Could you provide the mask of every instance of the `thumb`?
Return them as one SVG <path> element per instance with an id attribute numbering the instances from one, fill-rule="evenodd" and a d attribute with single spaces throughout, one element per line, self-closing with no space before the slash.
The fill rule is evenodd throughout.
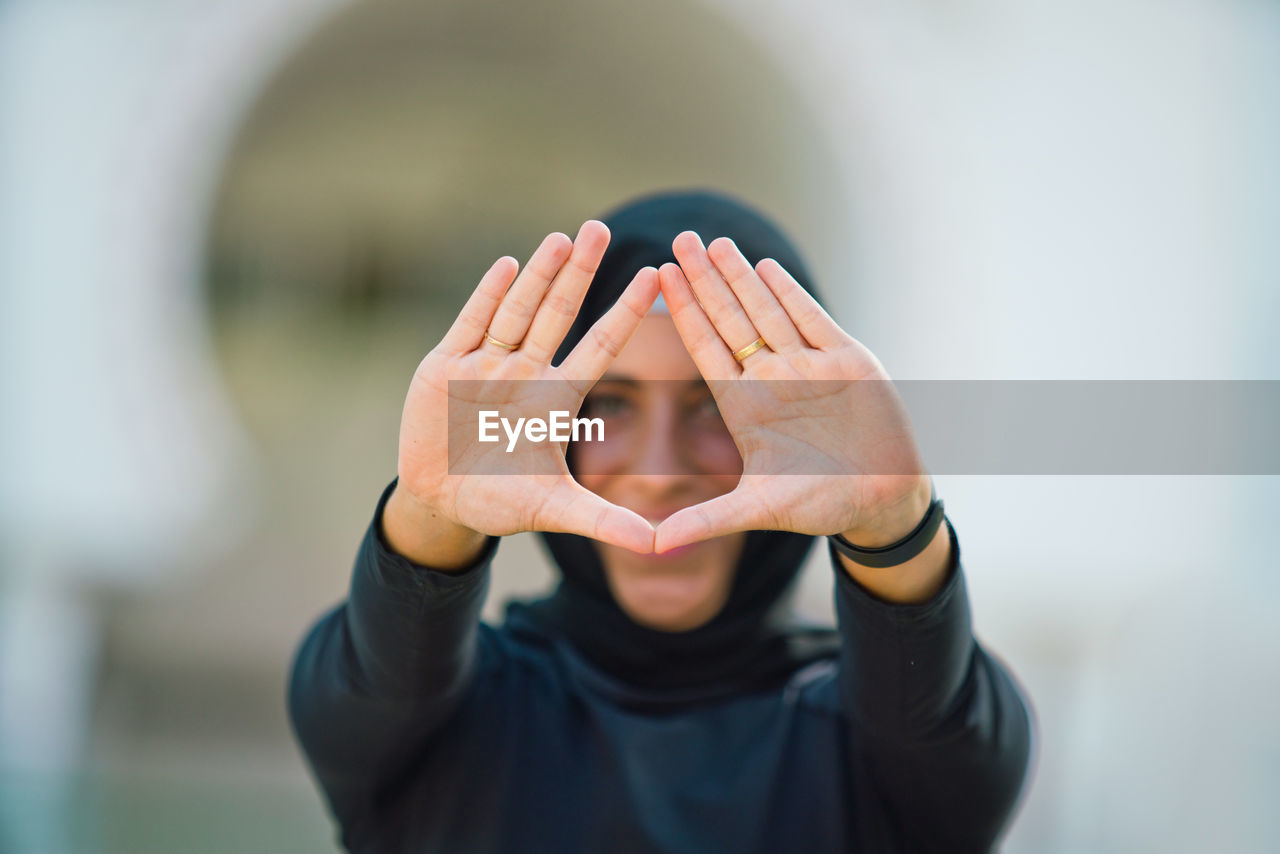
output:
<path id="1" fill-rule="evenodd" d="M 609 502 L 578 484 L 571 481 L 548 496 L 545 513 L 540 515 L 537 526 L 539 530 L 577 534 L 644 554 L 652 553 L 654 529 L 648 521 L 636 513 Z"/>
<path id="2" fill-rule="evenodd" d="M 739 488 L 729 493 L 696 505 L 682 509 L 661 522 L 655 532 L 654 552 L 661 553 L 680 546 L 740 531 L 768 528 L 769 523 L 757 499 Z"/>

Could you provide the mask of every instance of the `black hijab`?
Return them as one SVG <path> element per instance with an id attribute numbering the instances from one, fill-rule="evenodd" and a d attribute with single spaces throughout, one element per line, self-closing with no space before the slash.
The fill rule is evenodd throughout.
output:
<path id="1" fill-rule="evenodd" d="M 776 686 L 804 664 L 836 654 L 837 634 L 829 628 L 798 625 L 786 614 L 787 594 L 813 542 L 810 536 L 787 532 L 749 531 L 724 608 L 706 624 L 688 631 L 668 632 L 643 627 L 627 617 L 610 592 L 594 541 L 577 535 L 544 532 L 541 539 L 563 575 L 554 595 L 530 604 L 517 603 L 507 606 L 508 627 L 514 631 L 567 639 L 578 653 L 615 679 L 631 687 L 686 701 L 704 701 Z M 602 218 L 613 236 L 577 318 L 556 356 L 557 364 L 619 297 L 638 269 L 674 261 L 671 241 L 683 230 L 694 230 L 707 242 L 719 236 L 730 236 L 752 264 L 768 256 L 776 260 L 816 297 L 808 273 L 792 245 L 771 222 L 739 201 L 706 191 L 661 193 L 630 202 Z"/>

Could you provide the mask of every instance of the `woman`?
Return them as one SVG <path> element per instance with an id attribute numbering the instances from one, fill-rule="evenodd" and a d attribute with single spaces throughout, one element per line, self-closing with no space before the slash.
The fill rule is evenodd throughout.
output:
<path id="1" fill-rule="evenodd" d="M 705 192 L 648 197 L 583 226 L 575 240 L 553 233 L 520 271 L 509 257 L 491 267 L 443 340 L 419 365 L 406 399 L 396 481 L 384 492 L 358 554 L 349 598 L 312 629 L 295 662 L 289 703 L 296 732 L 351 851 L 568 852 L 986 851 L 992 847 L 1013 809 L 1027 766 L 1031 723 L 1011 678 L 973 639 L 955 535 L 933 496 L 902 409 L 878 361 L 819 308 L 794 249 L 767 220 L 737 202 Z M 539 530 L 564 578 L 548 600 L 510 606 L 501 628 L 478 622 L 500 535 Z M 470 413 L 493 410 L 511 419 L 578 409 L 603 424 L 603 438 L 574 442 L 479 443 Z M 830 537 L 839 630 L 804 627 L 787 618 L 784 598 L 816 534 Z"/>

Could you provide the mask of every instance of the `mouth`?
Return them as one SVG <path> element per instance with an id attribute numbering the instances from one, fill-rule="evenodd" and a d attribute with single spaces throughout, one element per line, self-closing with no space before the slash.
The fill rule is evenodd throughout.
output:
<path id="1" fill-rule="evenodd" d="M 696 553 L 707 545 L 707 541 L 701 541 L 674 547 L 662 552 L 635 552 L 617 547 L 608 547 L 612 550 L 620 552 L 620 558 L 632 566 L 656 568 L 676 563 Z M 651 520 L 651 524 L 657 524 Z"/>
<path id="2" fill-rule="evenodd" d="M 660 562 L 671 561 L 684 557 L 688 555 L 700 547 L 703 543 L 692 543 L 673 548 L 661 553 L 655 552 L 642 556 L 648 560 Z"/>

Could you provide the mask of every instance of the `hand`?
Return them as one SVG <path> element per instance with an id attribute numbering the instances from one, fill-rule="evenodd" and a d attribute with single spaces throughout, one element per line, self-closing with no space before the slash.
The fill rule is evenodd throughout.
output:
<path id="1" fill-rule="evenodd" d="M 510 453 L 505 440 L 492 444 L 477 443 L 475 421 L 468 431 L 456 427 L 450 449 L 450 414 L 492 408 L 513 421 L 519 417 L 546 417 L 553 408 L 577 414 L 586 393 L 625 344 L 658 295 L 657 274 L 651 267 L 640 270 L 616 304 L 598 321 L 557 368 L 550 362 L 573 322 L 610 238 L 604 224 L 589 220 L 572 243 L 563 233 L 547 236 L 518 276 L 516 260 L 504 256 L 486 273 L 447 334 L 418 366 L 406 399 L 400 431 L 397 490 L 404 489 L 426 514 L 483 534 L 502 535 L 531 530 L 571 532 L 646 554 L 652 550 L 653 529 L 647 520 L 586 490 L 573 479 L 565 463 L 563 446 L 554 442 L 518 442 Z M 518 346 L 506 349 L 489 338 Z"/>
<path id="2" fill-rule="evenodd" d="M 753 268 L 730 239 L 719 238 L 707 250 L 694 232 L 684 232 L 672 244 L 679 264 L 665 264 L 659 273 L 661 288 L 675 325 L 720 406 L 721 413 L 743 456 L 743 475 L 733 492 L 673 514 L 658 525 L 654 547 L 658 552 L 724 534 L 751 529 L 785 530 L 816 535 L 843 534 L 857 545 L 872 547 L 888 544 L 910 532 L 925 512 L 929 499 L 929 480 L 914 442 L 907 413 L 881 364 L 868 349 L 843 331 L 777 262 L 766 259 Z M 768 343 L 739 362 L 732 353 L 759 338 Z"/>

